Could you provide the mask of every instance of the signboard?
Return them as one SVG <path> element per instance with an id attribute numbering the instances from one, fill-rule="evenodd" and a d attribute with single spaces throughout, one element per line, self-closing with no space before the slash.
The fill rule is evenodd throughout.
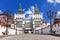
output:
<path id="1" fill-rule="evenodd" d="M 11 24 L 11 28 L 14 28 L 14 24 Z"/>

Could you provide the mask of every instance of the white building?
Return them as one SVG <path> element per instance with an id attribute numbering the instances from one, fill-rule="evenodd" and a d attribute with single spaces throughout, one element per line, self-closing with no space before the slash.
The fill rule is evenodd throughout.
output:
<path id="1" fill-rule="evenodd" d="M 25 22 L 25 16 L 26 15 L 22 14 L 22 7 L 20 7 L 18 13 L 14 15 L 15 19 L 14 17 L 15 24 L 15 28 L 18 30 L 20 30 L 20 33 L 24 31 L 23 30 Z"/>
<path id="2" fill-rule="evenodd" d="M 26 20 L 25 16 L 22 12 L 22 8 L 20 6 L 18 14 L 15 14 L 14 17 L 15 24 L 14 22 L 15 26 L 15 29 L 8 28 L 9 34 L 9 35 L 12 34 L 16 34 L 14 33 L 20 34 L 24 33 L 25 30 L 30 32 L 42 34 L 50 34 L 50 23 L 44 22 L 43 19 L 42 14 L 38 12 L 38 8 L 36 6 L 35 11 L 36 12 L 32 15 L 30 20 Z M 52 27 L 53 32 L 53 34 L 55 30 L 55 34 L 60 34 L 60 19 L 58 17 L 57 19 L 57 15 L 56 18 Z M 0 29 L 0 30 L 4 32 L 4 28 Z M 2 34 L 1 32 L 0 34 Z M 17 30 L 16 31 L 16 29 L 17 29 Z"/>
<path id="3" fill-rule="evenodd" d="M 25 22 L 24 19 L 25 21 L 25 16 L 22 14 L 15 14 L 16 19 L 15 17 L 15 19 L 17 28 L 18 27 L 24 27 Z"/>
<path id="4" fill-rule="evenodd" d="M 30 20 L 26 20 L 25 16 L 22 12 L 22 7 L 19 8 L 19 10 L 18 14 L 15 14 L 15 22 L 16 26 L 15 24 L 16 28 L 20 28 L 18 29 L 23 30 L 25 29 L 26 31 L 26 29 L 31 30 L 32 30 L 32 28 L 36 30 L 36 29 L 40 28 L 42 24 L 42 20 L 43 18 L 41 13 L 39 14 L 37 6 L 36 5 L 35 11 L 36 12 L 32 15 Z M 24 28 L 24 29 L 23 29 L 23 28 Z"/>
<path id="5" fill-rule="evenodd" d="M 60 20 L 58 16 L 58 12 L 56 15 L 56 18 L 54 20 L 54 24 L 52 26 L 52 34 L 59 34 L 60 36 Z M 48 26 L 46 26 L 37 30 L 36 29 L 36 33 L 42 34 L 40 33 L 43 32 L 43 34 L 50 34 L 50 24 L 48 22 Z"/>

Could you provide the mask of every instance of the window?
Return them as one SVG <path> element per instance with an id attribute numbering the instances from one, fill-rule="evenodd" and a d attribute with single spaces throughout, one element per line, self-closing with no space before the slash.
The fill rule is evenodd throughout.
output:
<path id="1" fill-rule="evenodd" d="M 25 24 L 25 28 L 30 28 L 31 27 L 31 23 L 26 22 Z"/>
<path id="2" fill-rule="evenodd" d="M 40 27 L 41 23 L 40 25 L 40 21 L 35 21 L 35 27 Z"/>
<path id="3" fill-rule="evenodd" d="M 19 27 L 22 27 L 22 21 L 17 21 L 17 25 L 15 26 Z"/>

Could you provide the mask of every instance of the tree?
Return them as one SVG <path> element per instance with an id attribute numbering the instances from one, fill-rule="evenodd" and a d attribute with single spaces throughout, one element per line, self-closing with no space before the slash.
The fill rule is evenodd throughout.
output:
<path id="1" fill-rule="evenodd" d="M 52 19 L 54 18 L 55 12 L 54 12 L 50 10 L 51 11 L 47 11 L 47 15 L 50 21 L 50 32 L 52 35 L 53 30 L 52 32 Z"/>

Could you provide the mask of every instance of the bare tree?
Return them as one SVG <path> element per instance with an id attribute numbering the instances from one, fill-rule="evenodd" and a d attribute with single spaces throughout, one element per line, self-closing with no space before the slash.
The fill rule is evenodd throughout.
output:
<path id="1" fill-rule="evenodd" d="M 52 35 L 53 30 L 52 32 L 52 19 L 54 18 L 55 12 L 54 12 L 50 10 L 51 11 L 47 11 L 47 15 L 50 21 L 50 32 Z"/>

